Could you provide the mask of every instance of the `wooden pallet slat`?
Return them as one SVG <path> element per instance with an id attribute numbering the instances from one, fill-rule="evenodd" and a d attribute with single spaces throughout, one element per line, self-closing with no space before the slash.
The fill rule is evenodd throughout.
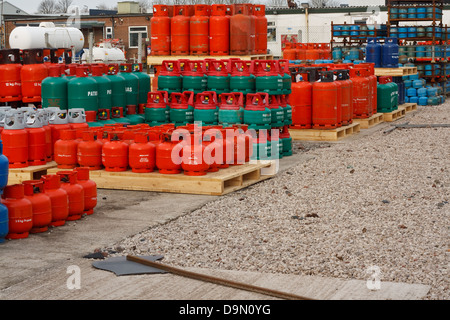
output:
<path id="1" fill-rule="evenodd" d="M 377 113 L 368 118 L 364 119 L 353 119 L 353 122 L 356 122 L 360 124 L 361 125 L 361 129 L 368 129 L 374 126 L 383 122 L 384 120 L 384 118 L 383 113 Z"/>
<path id="2" fill-rule="evenodd" d="M 243 60 L 272 60 L 274 55 L 268 54 L 262 54 L 258 55 L 241 55 L 243 56 L 238 55 L 216 56 L 197 56 L 193 55 L 183 56 L 147 56 L 147 64 L 150 65 L 157 65 L 155 66 L 161 65 L 164 60 L 175 60 L 184 59 L 193 60 L 216 59 L 218 60 L 223 59 L 237 58 Z"/>
<path id="3" fill-rule="evenodd" d="M 417 74 L 417 67 L 401 67 L 397 68 L 375 68 L 375 75 L 378 76 L 401 76 L 412 75 Z"/>
<path id="4" fill-rule="evenodd" d="M 56 162 L 52 161 L 44 165 L 34 166 L 30 166 L 23 168 L 10 168 L 8 175 L 8 185 L 18 184 L 28 180 L 40 180 L 41 176 L 47 174 L 48 170 L 56 167 L 57 166 Z"/>
<path id="5" fill-rule="evenodd" d="M 406 115 L 406 111 L 404 107 L 399 106 L 398 109 L 388 113 L 383 113 L 385 122 L 392 122 L 402 118 Z"/>
<path id="6" fill-rule="evenodd" d="M 411 112 L 417 110 L 417 103 L 406 103 L 400 106 L 400 107 L 404 108 L 406 112 Z"/>
<path id="7" fill-rule="evenodd" d="M 359 123 L 355 122 L 352 124 L 335 129 L 322 129 L 324 130 L 316 129 L 289 129 L 290 134 L 293 140 L 314 141 L 337 141 L 359 132 L 361 127 Z"/>
<path id="8" fill-rule="evenodd" d="M 234 166 L 214 172 L 210 172 L 202 176 L 189 176 L 182 173 L 178 174 L 161 174 L 157 171 L 149 173 L 134 173 L 130 170 L 121 172 L 108 172 L 104 170 L 96 170 L 90 171 L 90 179 L 96 182 L 98 189 L 126 190 L 163 192 L 192 194 L 213 195 L 223 195 L 246 187 L 274 176 L 270 168 L 275 165 L 274 161 L 266 162 L 254 162 Z M 61 169 L 53 168 L 48 172 L 54 174 Z"/>

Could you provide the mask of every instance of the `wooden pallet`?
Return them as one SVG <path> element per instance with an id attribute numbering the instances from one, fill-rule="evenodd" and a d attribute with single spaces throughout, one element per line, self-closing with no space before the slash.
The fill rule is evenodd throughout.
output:
<path id="1" fill-rule="evenodd" d="M 404 108 L 406 112 L 409 112 L 417 110 L 417 103 L 406 103 L 400 106 L 400 107 Z"/>
<path id="2" fill-rule="evenodd" d="M 31 166 L 23 168 L 10 168 L 8 176 L 8 185 L 19 184 L 24 181 L 31 180 L 37 180 L 41 178 L 41 176 L 47 174 L 49 169 L 57 167 L 56 162 L 52 161 L 45 165 L 35 166 Z"/>
<path id="3" fill-rule="evenodd" d="M 417 67 L 400 67 L 398 68 L 375 68 L 375 75 L 378 76 L 404 76 L 417 74 Z"/>
<path id="4" fill-rule="evenodd" d="M 234 166 L 214 172 L 209 173 L 203 176 L 187 176 L 182 173 L 178 174 L 160 174 L 159 172 L 143 173 L 134 173 L 130 170 L 122 172 L 108 172 L 104 170 L 96 170 L 90 171 L 90 179 L 96 182 L 97 188 L 102 189 L 124 190 L 145 191 L 179 193 L 205 195 L 223 195 L 249 186 L 256 183 L 273 177 L 276 173 L 276 161 L 256 161 L 250 163 Z M 49 170 L 49 174 L 54 174 L 60 170 L 56 168 Z"/>
<path id="5" fill-rule="evenodd" d="M 363 129 L 367 129 L 379 124 L 383 122 L 384 120 L 384 118 L 383 113 L 378 113 L 366 119 L 353 119 L 353 122 L 359 123 L 361 127 L 359 128 Z"/>
<path id="6" fill-rule="evenodd" d="M 406 111 L 404 107 L 400 106 L 399 106 L 397 110 L 387 113 L 383 113 L 385 122 L 392 122 L 404 117 L 406 115 Z"/>
<path id="7" fill-rule="evenodd" d="M 342 127 L 335 129 L 322 129 L 324 130 L 316 129 L 289 129 L 290 134 L 293 140 L 312 141 L 337 141 L 359 132 L 361 127 L 359 123 L 354 122 L 350 125 Z"/>
<path id="8" fill-rule="evenodd" d="M 219 56 L 191 56 L 193 55 L 185 56 L 147 56 L 147 64 L 155 66 L 162 65 L 163 60 L 175 60 L 184 59 L 195 60 L 214 59 L 219 60 L 224 59 L 237 58 L 243 60 L 272 60 L 274 55 L 245 55 L 241 56 L 237 55 Z"/>

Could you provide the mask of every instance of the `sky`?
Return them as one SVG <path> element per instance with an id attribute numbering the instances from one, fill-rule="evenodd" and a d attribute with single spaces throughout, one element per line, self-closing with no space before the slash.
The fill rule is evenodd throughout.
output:
<path id="1" fill-rule="evenodd" d="M 74 0 L 72 5 L 78 5 L 81 9 L 85 4 L 91 9 L 95 9 L 97 5 L 101 4 L 105 4 L 109 7 L 113 7 L 117 5 L 117 1 L 118 2 L 123 0 Z M 6 0 L 20 8 L 26 12 L 30 14 L 36 13 L 40 0 Z M 383 4 L 385 0 L 338 0 L 342 3 L 347 3 L 352 6 L 359 5 L 366 5 Z M 300 2 L 306 2 L 302 0 Z M 264 1 L 260 1 L 263 3 Z"/>

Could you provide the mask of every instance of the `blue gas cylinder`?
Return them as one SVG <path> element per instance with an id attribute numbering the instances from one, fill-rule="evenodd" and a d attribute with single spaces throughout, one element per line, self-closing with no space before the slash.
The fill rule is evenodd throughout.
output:
<path id="1" fill-rule="evenodd" d="M 367 42 L 366 51 L 366 62 L 375 64 L 375 68 L 381 68 L 381 53 L 382 47 L 377 38 L 376 38 L 370 37 L 372 38 L 368 38 Z"/>
<path id="2" fill-rule="evenodd" d="M 4 242 L 7 235 L 9 231 L 9 225 L 8 210 L 6 206 L 0 203 L 0 243 Z"/>
<path id="3" fill-rule="evenodd" d="M 420 19 L 425 19 L 426 17 L 426 8 L 424 7 L 421 7 L 417 8 L 417 18 Z"/>
<path id="4" fill-rule="evenodd" d="M 420 97 L 427 97 L 427 89 L 423 87 L 418 89 L 417 90 L 417 95 Z"/>
<path id="5" fill-rule="evenodd" d="M 390 37 L 386 38 L 385 43 L 382 47 L 382 67 L 385 68 L 396 68 L 398 67 L 399 59 L 399 50 L 398 39 L 396 38 L 395 38 Z"/>
<path id="6" fill-rule="evenodd" d="M 428 97 L 424 96 L 421 96 L 420 98 L 419 96 L 418 105 L 422 106 L 426 106 L 428 102 Z"/>
<path id="7" fill-rule="evenodd" d="M 408 30 L 408 37 L 411 38 L 416 38 L 417 36 L 417 31 L 416 27 L 410 27 L 406 30 Z"/>
<path id="8" fill-rule="evenodd" d="M 414 97 L 410 97 L 409 102 L 412 103 L 418 103 L 418 101 L 419 97 L 415 96 Z"/>
<path id="9" fill-rule="evenodd" d="M 408 88 L 407 91 L 407 93 L 406 93 L 408 97 L 413 97 L 417 96 L 417 89 L 413 88 Z"/>

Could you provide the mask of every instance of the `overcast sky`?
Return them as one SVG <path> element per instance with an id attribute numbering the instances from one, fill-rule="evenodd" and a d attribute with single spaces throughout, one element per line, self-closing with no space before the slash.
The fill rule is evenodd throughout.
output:
<path id="1" fill-rule="evenodd" d="M 40 0 L 6 0 L 15 5 L 26 12 L 30 14 L 36 13 Z M 72 5 L 78 5 L 81 9 L 85 4 L 91 9 L 95 9 L 98 4 L 104 4 L 110 7 L 113 7 L 117 5 L 118 0 L 74 0 Z M 377 5 L 384 4 L 385 0 L 338 0 L 342 3 L 347 3 L 352 6 L 361 5 Z M 303 0 L 299 0 L 296 2 L 306 2 Z M 260 1 L 263 3 L 267 1 Z"/>

